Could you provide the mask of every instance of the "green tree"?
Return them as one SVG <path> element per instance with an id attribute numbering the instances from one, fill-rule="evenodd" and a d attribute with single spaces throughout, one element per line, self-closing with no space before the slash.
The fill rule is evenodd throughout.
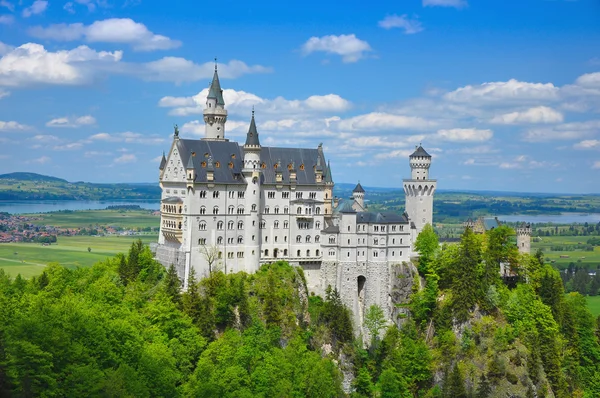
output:
<path id="1" fill-rule="evenodd" d="M 172 263 L 169 268 L 164 282 L 165 284 L 165 292 L 170 298 L 174 303 L 179 304 L 181 301 L 181 293 L 180 295 L 181 282 L 178 276 L 174 265 Z"/>
<path id="2" fill-rule="evenodd" d="M 406 382 L 401 374 L 400 374 L 393 368 L 385 368 L 381 374 L 379 380 L 380 398 L 411 398 L 412 396 L 408 390 Z"/>
<path id="3" fill-rule="evenodd" d="M 466 228 L 462 236 L 455 267 L 452 278 L 452 309 L 455 317 L 459 322 L 463 322 L 467 320 L 470 312 L 477 302 L 481 295 L 480 290 L 479 278 L 482 252 L 480 241 L 470 228 Z"/>
<path id="4" fill-rule="evenodd" d="M 418 266 L 419 272 L 423 275 L 430 273 L 430 265 L 434 258 L 439 246 L 439 239 L 433 228 L 430 224 L 426 224 L 415 240 L 415 248 L 419 253 L 419 259 Z"/>
<path id="5" fill-rule="evenodd" d="M 364 324 L 368 331 L 374 344 L 379 337 L 379 331 L 385 328 L 386 320 L 382 308 L 377 305 L 371 305 L 367 311 L 364 317 Z"/>
<path id="6" fill-rule="evenodd" d="M 373 397 L 374 388 L 369 371 L 366 367 L 361 367 L 358 372 L 352 384 L 355 390 L 353 396 L 360 397 Z"/>
<path id="7" fill-rule="evenodd" d="M 492 390 L 491 386 L 488 381 L 485 375 L 485 374 L 482 373 L 480 377 L 479 382 L 476 393 L 475 398 L 487 398 L 491 396 Z"/>
<path id="8" fill-rule="evenodd" d="M 465 385 L 464 377 L 457 363 L 455 363 L 450 373 L 446 379 L 446 383 L 443 390 L 443 396 L 449 398 L 468 398 Z"/>

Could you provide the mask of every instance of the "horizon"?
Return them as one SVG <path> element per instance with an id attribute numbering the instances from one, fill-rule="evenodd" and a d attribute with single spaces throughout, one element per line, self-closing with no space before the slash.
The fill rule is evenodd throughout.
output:
<path id="1" fill-rule="evenodd" d="M 293 4 L 232 2 L 225 12 L 219 3 L 183 2 L 166 6 L 156 1 L 79 1 L 62 4 L 38 0 L 0 2 L 0 169 L 7 174 L 27 168 L 34 172 L 64 175 L 68 181 L 94 180 L 98 183 L 144 183 L 158 180 L 159 157 L 170 148 L 174 125 L 179 124 L 182 138 L 200 139 L 205 132 L 201 112 L 216 62 L 228 114 L 225 137 L 243 143 L 254 107 L 261 145 L 316 148 L 322 141 L 326 159 L 331 161 L 334 181 L 363 181 L 371 188 L 401 186 L 403 177 L 409 176 L 408 156 L 420 142 L 433 157 L 430 177 L 437 179 L 440 190 L 540 193 L 582 195 L 597 187 L 600 159 L 600 2 L 590 0 L 481 3 L 465 0 L 412 0 L 402 4 L 353 2 L 348 8 L 309 0 L 300 7 Z"/>

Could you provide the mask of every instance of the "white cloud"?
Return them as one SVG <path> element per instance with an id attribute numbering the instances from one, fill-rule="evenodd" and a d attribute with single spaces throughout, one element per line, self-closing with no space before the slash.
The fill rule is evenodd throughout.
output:
<path id="1" fill-rule="evenodd" d="M 577 84 L 581 86 L 588 87 L 600 87 L 600 72 L 595 72 L 593 73 L 585 74 L 577 78 L 576 83 Z"/>
<path id="2" fill-rule="evenodd" d="M 373 112 L 366 114 L 357 116 L 347 119 L 343 119 L 338 122 L 338 127 L 343 130 L 361 130 L 365 131 L 372 130 L 412 129 L 422 129 L 435 126 L 435 123 L 419 117 L 407 116 L 378 112 Z"/>
<path id="3" fill-rule="evenodd" d="M 274 99 L 265 99 L 251 93 L 229 89 L 224 89 L 223 96 L 227 109 L 230 114 L 239 114 L 249 118 L 251 107 L 256 106 L 257 116 L 264 114 L 276 114 L 284 117 L 290 114 L 296 114 L 316 112 L 342 112 L 351 108 L 351 103 L 347 100 L 335 94 L 319 95 L 313 95 L 304 100 L 288 100 L 282 97 L 278 97 Z M 160 99 L 158 105 L 161 107 L 173 108 L 168 114 L 179 116 L 186 116 L 196 114 L 202 114 L 208 93 L 208 89 L 204 89 L 196 95 L 191 97 L 176 97 L 168 96 Z"/>
<path id="4" fill-rule="evenodd" d="M 75 4 L 79 4 L 85 6 L 88 12 L 94 12 L 97 7 L 106 7 L 110 5 L 104 0 L 74 0 L 74 2 L 66 2 L 63 8 L 68 12 L 72 14 L 76 13 L 75 8 Z"/>
<path id="5" fill-rule="evenodd" d="M 42 13 L 46 10 L 48 5 L 48 1 L 42 0 L 36 0 L 31 6 L 24 9 L 22 13 L 23 17 L 27 18 L 33 15 L 41 14 Z"/>
<path id="6" fill-rule="evenodd" d="M 9 11 L 14 12 L 15 10 L 14 4 L 6 0 L 0 0 L 0 7 L 4 7 L 8 9 Z"/>
<path id="7" fill-rule="evenodd" d="M 155 135 L 151 135 L 147 136 L 139 133 L 127 132 L 112 134 L 106 133 L 100 133 L 90 136 L 89 140 L 95 141 L 118 142 L 128 143 L 145 144 L 161 144 L 165 142 L 165 139 Z"/>
<path id="8" fill-rule="evenodd" d="M 544 106 L 539 106 L 537 107 L 531 108 L 524 111 L 518 111 L 495 116 L 491 119 L 491 123 L 500 124 L 522 124 L 561 123 L 564 119 L 563 115 L 559 112 L 551 108 Z"/>
<path id="9" fill-rule="evenodd" d="M 99 156 L 110 156 L 111 154 L 110 152 L 96 151 L 86 151 L 83 155 L 87 158 Z"/>
<path id="10" fill-rule="evenodd" d="M 365 53 L 372 51 L 370 45 L 365 41 L 359 39 L 353 34 L 347 35 L 329 35 L 321 37 L 311 37 L 302 47 L 302 52 L 306 55 L 316 52 L 323 52 L 331 54 L 336 54 L 341 56 L 343 62 L 348 63 L 356 62 L 365 56 Z"/>
<path id="11" fill-rule="evenodd" d="M 57 145 L 53 147 L 53 150 L 60 151 L 76 150 L 81 148 L 83 145 L 84 144 L 77 142 L 73 142 L 75 143 L 70 143 L 62 145 Z"/>
<path id="12" fill-rule="evenodd" d="M 131 44 L 134 50 L 139 51 L 147 51 L 172 49 L 181 46 L 181 42 L 162 35 L 153 34 L 144 24 L 138 23 L 128 18 L 112 18 L 107 20 L 96 21 L 90 25 L 83 25 L 82 23 L 66 24 L 59 24 L 51 25 L 45 28 L 40 26 L 34 27 L 29 30 L 30 35 L 39 38 L 63 41 L 71 41 L 84 39 L 89 42 L 123 43 Z"/>
<path id="13" fill-rule="evenodd" d="M 13 23 L 14 21 L 14 17 L 11 15 L 0 15 L 0 25 L 5 24 L 3 25 L 8 25 Z"/>
<path id="14" fill-rule="evenodd" d="M 447 7 L 462 8 L 467 6 L 468 4 L 466 0 L 423 0 L 422 4 L 423 4 L 424 7 L 433 7 L 438 6 L 443 7 Z"/>
<path id="15" fill-rule="evenodd" d="M 4 43 L 0 42 L 0 56 L 1 56 L 8 53 L 14 49 L 15 48 L 11 46 Z"/>
<path id="16" fill-rule="evenodd" d="M 593 169 L 600 169 L 600 161 L 595 161 L 592 166 Z"/>
<path id="17" fill-rule="evenodd" d="M 0 121 L 0 131 L 18 131 L 29 130 L 30 128 L 29 126 L 21 124 L 17 122 L 13 121 L 7 121 L 9 122 L 4 121 Z"/>
<path id="18" fill-rule="evenodd" d="M 225 134 L 229 136 L 232 135 L 236 135 L 240 136 L 246 133 L 249 126 L 249 121 L 244 121 L 228 120 L 226 124 L 225 130 Z M 189 133 L 193 135 L 199 135 L 204 136 L 205 132 L 205 125 L 204 121 L 195 120 L 182 124 L 180 131 L 183 133 Z M 260 123 L 258 127 L 259 134 L 263 133 L 262 132 L 263 127 Z"/>
<path id="19" fill-rule="evenodd" d="M 593 139 L 595 140 L 584 140 L 580 142 L 575 144 L 574 147 L 576 149 L 591 149 L 600 148 L 600 140 L 599 140 Z"/>
<path id="20" fill-rule="evenodd" d="M 557 140 L 563 140 L 578 139 L 590 136 L 596 133 L 600 128 L 600 120 L 589 120 L 591 121 L 565 123 L 554 126 L 550 128 L 537 128 L 526 131 L 523 135 L 523 140 L 530 142 L 543 142 Z"/>
<path id="21" fill-rule="evenodd" d="M 94 125 L 96 123 L 96 119 L 89 115 L 78 117 L 67 117 L 57 118 L 53 119 L 46 123 L 46 127 L 62 127 L 73 128 L 90 125 Z"/>
<path id="22" fill-rule="evenodd" d="M 195 64 L 194 62 L 178 57 L 165 57 L 158 60 L 139 65 L 132 64 L 127 73 L 137 75 L 146 80 L 153 81 L 164 81 L 178 83 L 191 82 L 212 77 L 214 73 L 214 63 L 208 62 L 201 64 Z M 259 73 L 268 73 L 272 72 L 272 68 L 256 65 L 251 66 L 239 60 L 232 60 L 225 64 L 218 64 L 220 78 L 236 78 L 244 74 Z"/>
<path id="23" fill-rule="evenodd" d="M 421 23 L 416 18 L 411 20 L 406 14 L 399 16 L 395 14 L 387 16 L 382 20 L 378 22 L 379 26 L 385 29 L 399 28 L 403 29 L 405 34 L 414 34 L 423 31 Z"/>
<path id="24" fill-rule="evenodd" d="M 34 159 L 28 162 L 29 163 L 34 163 L 45 164 L 50 162 L 51 160 L 51 158 L 47 156 L 41 156 L 40 158 Z"/>
<path id="25" fill-rule="evenodd" d="M 137 161 L 137 157 L 133 154 L 128 154 L 126 153 L 122 155 L 121 156 L 114 159 L 114 163 L 119 164 L 136 162 Z"/>
<path id="26" fill-rule="evenodd" d="M 506 82 L 494 82 L 484 83 L 476 86 L 470 85 L 465 86 L 448 93 L 444 97 L 446 100 L 458 102 L 472 102 L 487 101 L 491 102 L 510 101 L 528 101 L 551 100 L 558 99 L 559 89 L 551 83 L 536 83 L 522 82 L 512 79 Z"/>
<path id="27" fill-rule="evenodd" d="M 460 128 L 455 128 L 453 129 L 444 129 L 438 130 L 434 137 L 444 141 L 459 142 L 481 142 L 489 140 L 494 136 L 492 130 L 486 129 Z"/>
<path id="28" fill-rule="evenodd" d="M 0 60 L 0 85 L 13 86 L 18 86 L 34 84 L 55 84 L 74 85 L 88 83 L 92 80 L 94 73 L 93 67 L 97 67 L 118 62 L 122 56 L 122 51 L 108 52 L 97 52 L 86 46 L 80 46 L 72 50 L 65 50 L 54 52 L 48 52 L 41 44 L 27 43 L 6 53 Z"/>
<path id="29" fill-rule="evenodd" d="M 32 140 L 44 143 L 47 143 L 59 141 L 59 138 L 55 136 L 51 135 L 36 135 L 30 139 L 32 139 Z"/>
<path id="30" fill-rule="evenodd" d="M 407 150 L 401 149 L 403 150 L 396 150 L 388 152 L 380 153 L 376 154 L 375 157 L 376 159 L 380 159 L 401 158 L 407 158 L 415 151 L 413 150 Z"/>

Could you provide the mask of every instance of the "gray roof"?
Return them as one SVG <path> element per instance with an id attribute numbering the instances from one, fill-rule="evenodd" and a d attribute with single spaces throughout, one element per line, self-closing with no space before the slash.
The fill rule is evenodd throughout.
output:
<path id="1" fill-rule="evenodd" d="M 206 173 L 210 157 L 214 166 L 214 183 L 245 184 L 245 180 L 242 175 L 244 153 L 243 148 L 237 142 L 202 140 L 180 139 L 175 142 L 182 159 L 182 164 L 187 164 L 191 161 L 196 171 L 196 182 L 207 182 Z M 317 159 L 321 156 L 321 164 L 325 163 L 324 155 L 316 149 L 302 148 L 289 148 L 261 147 L 260 152 L 261 163 L 264 163 L 265 168 L 261 168 L 262 175 L 261 184 L 276 184 L 276 172 L 275 165 L 280 161 L 281 166 L 277 170 L 281 171 L 283 183 L 290 183 L 290 174 L 289 165 L 294 164 L 296 171 L 296 184 L 307 185 L 317 184 L 314 167 L 317 163 Z M 205 162 L 205 168 L 201 165 Z M 195 156 L 190 155 L 195 152 Z"/>
<path id="2" fill-rule="evenodd" d="M 222 95 L 222 91 L 219 80 L 217 71 L 217 67 L 215 64 L 215 71 L 213 77 L 213 79 L 210 86 L 209 91 L 207 98 L 210 99 L 215 99 L 217 100 L 217 104 L 225 106 L 224 100 Z"/>
<path id="3" fill-rule="evenodd" d="M 327 226 L 322 232 L 327 233 L 339 233 L 339 226 L 335 225 L 329 225 L 331 226 Z"/>
<path id="4" fill-rule="evenodd" d="M 252 116 L 249 128 L 246 139 L 245 146 L 260 146 L 259 138 L 255 122 L 254 113 L 254 109 L 252 112 Z"/>
<path id="5" fill-rule="evenodd" d="M 186 169 L 194 169 L 193 157 L 195 157 L 191 154 L 190 154 L 187 165 Z"/>
<path id="6" fill-rule="evenodd" d="M 426 157 L 431 158 L 431 155 L 428 154 L 420 144 L 416 149 L 414 153 L 410 155 L 410 158 L 415 157 Z"/>
<path id="7" fill-rule="evenodd" d="M 353 191 L 355 193 L 364 193 L 365 191 L 361 185 L 360 182 L 356 185 L 356 186 Z"/>
<path id="8" fill-rule="evenodd" d="M 326 172 L 324 176 L 324 181 L 327 183 L 333 183 L 331 170 L 330 163 L 329 161 L 327 164 L 327 168 Z"/>
<path id="9" fill-rule="evenodd" d="M 357 213 L 356 223 L 366 223 L 389 224 L 407 224 L 408 220 L 405 215 L 401 215 L 394 213 L 388 212 L 384 213 L 364 212 Z"/>
<path id="10" fill-rule="evenodd" d="M 164 151 L 163 152 L 163 153 L 161 161 L 159 168 L 159 170 L 164 170 L 164 169 L 166 165 L 166 159 Z"/>
<path id="11" fill-rule="evenodd" d="M 340 200 L 340 201 L 338 205 L 333 211 L 334 214 L 341 213 L 356 213 L 356 212 L 353 208 L 353 200 Z"/>

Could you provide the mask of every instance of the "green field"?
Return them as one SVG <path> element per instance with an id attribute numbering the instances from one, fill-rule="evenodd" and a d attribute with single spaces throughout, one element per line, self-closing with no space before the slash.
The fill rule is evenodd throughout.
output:
<path id="1" fill-rule="evenodd" d="M 57 243 L 49 246 L 43 246 L 37 243 L 0 243 L 0 265 L 8 274 L 15 276 L 19 273 L 26 278 L 40 274 L 48 263 L 57 262 L 69 268 L 82 267 L 87 267 L 114 255 L 120 252 L 126 252 L 133 241 L 139 238 L 146 244 L 157 242 L 157 235 L 140 235 L 138 236 L 77 236 L 69 237 L 59 236 Z M 93 250 L 88 252 L 88 246 Z"/>
<path id="2" fill-rule="evenodd" d="M 30 221 L 37 225 L 49 225 L 57 227 L 70 228 L 87 228 L 95 226 L 112 226 L 126 228 L 132 228 L 159 227 L 160 220 L 160 216 L 154 215 L 149 211 L 145 210 L 136 211 L 102 210 L 88 210 L 84 211 L 64 212 L 56 212 L 40 214 L 23 215 L 42 219 Z"/>
<path id="3" fill-rule="evenodd" d="M 532 239 L 532 253 L 536 252 L 538 248 L 541 248 L 545 259 L 549 259 L 554 266 L 559 269 L 567 268 L 571 261 L 581 267 L 586 267 L 589 269 L 596 269 L 600 264 L 600 247 L 595 247 L 593 252 L 581 250 L 577 250 L 581 246 L 585 246 L 586 241 L 591 237 L 587 236 L 553 236 L 549 237 L 541 237 L 539 243 Z M 552 246 L 568 246 L 572 247 L 576 250 L 562 251 L 551 251 Z M 563 258 L 560 256 L 569 256 Z"/>
<path id="4" fill-rule="evenodd" d="M 600 296 L 586 296 L 586 299 L 588 307 L 593 315 L 596 317 L 600 316 Z"/>

